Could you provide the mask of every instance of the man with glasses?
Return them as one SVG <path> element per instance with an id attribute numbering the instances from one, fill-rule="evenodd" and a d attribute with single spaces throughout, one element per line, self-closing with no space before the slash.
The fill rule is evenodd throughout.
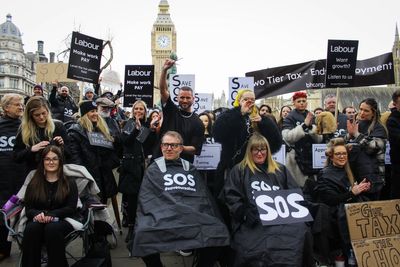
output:
<path id="1" fill-rule="evenodd" d="M 229 245 L 229 234 L 227 229 L 219 215 L 202 177 L 192 164 L 179 157 L 184 150 L 183 139 L 180 134 L 174 131 L 169 131 L 162 137 L 160 146 L 163 156 L 156 159 L 147 169 L 143 179 L 139 194 L 137 221 L 135 228 L 135 236 L 131 255 L 142 257 L 147 267 L 162 267 L 159 253 L 174 251 L 182 249 L 199 249 L 198 267 L 212 267 L 218 257 L 219 247 Z"/>
<path id="2" fill-rule="evenodd" d="M 73 115 L 79 110 L 73 99 L 69 93 L 69 88 L 65 86 L 62 86 L 57 94 L 57 90 L 58 82 L 53 82 L 53 88 L 49 97 L 49 101 L 51 106 L 51 111 L 54 119 L 57 119 L 63 122 L 67 122 L 73 120 Z"/>
<path id="3" fill-rule="evenodd" d="M 343 137 L 346 135 L 347 131 L 347 116 L 342 113 L 338 110 L 337 121 L 337 129 L 335 133 L 334 132 L 334 137 Z M 337 100 L 335 95 L 333 94 L 327 94 L 324 99 L 325 111 L 328 111 L 335 115 L 336 105 Z"/>
<path id="4" fill-rule="evenodd" d="M 165 62 L 161 73 L 159 86 L 160 90 L 163 114 L 163 121 L 160 132 L 161 137 L 166 131 L 175 131 L 181 134 L 183 138 L 182 155 L 181 157 L 193 163 L 194 159 L 194 155 L 199 155 L 201 151 L 204 133 L 204 127 L 202 122 L 197 115 L 192 110 L 192 106 L 194 102 L 193 89 L 189 87 L 181 87 L 177 96 L 179 107 L 174 104 L 169 93 L 166 78 L 167 80 L 167 72 L 175 63 L 175 61 L 171 59 L 167 59 Z M 153 158 L 160 156 L 160 150 L 157 150 Z"/>

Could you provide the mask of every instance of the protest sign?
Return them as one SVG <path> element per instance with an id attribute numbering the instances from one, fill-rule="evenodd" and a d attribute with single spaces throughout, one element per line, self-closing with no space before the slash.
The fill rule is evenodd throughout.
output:
<path id="1" fill-rule="evenodd" d="M 272 191 L 254 191 L 255 200 L 259 214 L 259 217 L 263 225 L 274 225 L 295 223 L 311 221 L 313 220 L 311 215 L 308 209 L 300 204 L 304 199 L 301 189 L 297 189 L 283 190 Z"/>
<path id="2" fill-rule="evenodd" d="M 103 40 L 94 38 L 77 32 L 73 32 L 72 37 L 71 43 L 67 77 L 71 79 L 97 84 L 99 79 L 100 71 L 100 64 L 102 55 L 103 45 Z"/>
<path id="3" fill-rule="evenodd" d="M 325 82 L 325 87 L 329 88 L 336 87 L 349 87 L 353 86 L 353 80 L 354 82 L 356 64 L 358 47 L 358 41 L 342 40 L 328 40 L 328 47 L 326 71 Z"/>
<path id="4" fill-rule="evenodd" d="M 153 107 L 153 95 L 154 73 L 154 65 L 126 65 L 125 68 L 124 91 L 124 107 L 131 107 L 135 101 L 140 99 L 146 103 L 147 107 Z"/>
<path id="5" fill-rule="evenodd" d="M 348 226 L 352 245 L 357 261 L 358 267 L 367 267 L 382 266 L 391 267 L 400 266 L 400 200 L 396 199 L 397 200 L 380 201 L 346 204 L 345 206 Z"/>
<path id="6" fill-rule="evenodd" d="M 37 63 L 36 66 L 36 83 L 49 82 L 49 83 L 57 81 L 60 82 L 76 82 L 75 80 L 69 79 L 67 77 L 68 64 L 64 63 Z"/>
<path id="7" fill-rule="evenodd" d="M 193 106 L 193 111 L 199 114 L 207 110 L 212 110 L 213 104 L 213 94 L 203 93 L 195 93 L 195 98 Z"/>
<path id="8" fill-rule="evenodd" d="M 385 164 L 387 165 L 391 165 L 390 152 L 390 143 L 388 142 L 386 142 L 385 158 Z"/>
<path id="9" fill-rule="evenodd" d="M 252 91 L 254 91 L 254 78 L 252 77 L 230 77 L 229 80 L 229 88 L 228 107 L 232 108 L 237 94 L 239 90 L 244 89 L 248 89 Z"/>
<path id="10" fill-rule="evenodd" d="M 191 74 L 175 74 L 169 76 L 169 90 L 172 102 L 173 101 L 177 106 L 178 104 L 178 100 L 177 98 L 181 87 L 190 87 L 193 91 L 193 96 L 195 93 L 195 75 Z"/>
<path id="11" fill-rule="evenodd" d="M 203 144 L 201 154 L 197 156 L 196 154 L 193 163 L 195 167 L 199 170 L 215 170 L 217 167 L 220 160 L 221 148 L 221 144 L 217 143 L 213 143 L 215 144 Z"/>
<path id="12" fill-rule="evenodd" d="M 294 92 L 301 90 L 309 90 L 326 88 L 325 84 L 326 66 L 326 60 L 315 60 L 307 62 L 291 65 L 259 70 L 246 73 L 247 77 L 254 77 L 254 91 L 257 99 Z M 355 87 L 392 84 L 394 83 L 394 71 L 393 56 L 391 52 L 364 60 L 357 61 L 354 80 L 352 86 Z"/>
<path id="13" fill-rule="evenodd" d="M 326 158 L 327 160 L 325 153 L 327 146 L 326 144 L 312 144 L 312 155 L 313 169 L 320 169 L 324 167 L 325 166 Z"/>

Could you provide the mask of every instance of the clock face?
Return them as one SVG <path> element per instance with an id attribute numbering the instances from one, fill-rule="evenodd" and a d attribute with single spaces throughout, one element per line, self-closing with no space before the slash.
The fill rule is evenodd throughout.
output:
<path id="1" fill-rule="evenodd" d="M 169 46 L 171 42 L 169 37 L 165 35 L 160 35 L 157 39 L 157 43 L 160 48 L 165 48 Z"/>

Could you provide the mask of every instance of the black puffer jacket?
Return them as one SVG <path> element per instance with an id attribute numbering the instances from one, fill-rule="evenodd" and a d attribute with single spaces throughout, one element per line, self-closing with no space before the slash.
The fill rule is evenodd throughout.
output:
<path id="1" fill-rule="evenodd" d="M 10 198 L 12 194 L 16 194 L 22 185 L 24 181 L 25 177 L 25 165 L 16 163 L 13 159 L 13 150 L 15 142 L 15 137 L 17 133 L 19 126 L 21 122 L 19 119 L 15 119 L 8 117 L 0 118 L 0 170 L 1 168 L 0 177 L 0 207 Z"/>
<path id="2" fill-rule="evenodd" d="M 119 166 L 119 160 L 114 150 L 103 147 L 91 145 L 86 132 L 80 124 L 74 124 L 69 128 L 68 132 L 71 142 L 71 163 L 85 166 L 86 168 L 94 178 L 100 190 L 100 197 L 104 200 L 118 194 L 117 185 L 113 174 L 112 169 Z"/>
<path id="3" fill-rule="evenodd" d="M 54 87 L 53 88 L 49 97 L 49 102 L 51 106 L 51 111 L 53 115 L 54 118 L 62 121 L 65 122 L 73 120 L 73 119 L 72 115 L 78 111 L 78 108 L 71 96 L 63 97 L 60 95 L 56 95 L 57 89 L 58 88 Z"/>

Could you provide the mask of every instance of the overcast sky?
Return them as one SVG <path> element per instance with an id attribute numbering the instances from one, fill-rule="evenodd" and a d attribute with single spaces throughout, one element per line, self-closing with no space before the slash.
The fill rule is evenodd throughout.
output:
<path id="1" fill-rule="evenodd" d="M 170 7 L 170 13 L 177 32 L 177 52 L 179 59 L 178 74 L 196 74 L 196 92 L 214 92 L 218 97 L 223 90 L 228 91 L 228 76 L 243 76 L 246 72 L 273 67 L 288 65 L 327 57 L 327 39 L 359 40 L 358 60 L 376 56 L 391 51 L 394 40 L 396 22 L 400 24 L 400 0 L 337 0 L 333 1 L 313 0 L 281 0 L 277 1 L 259 0 L 168 0 Z M 49 52 L 60 52 L 66 48 L 64 40 L 72 31 L 77 30 L 84 34 L 105 40 L 112 37 L 114 50 L 114 58 L 111 69 L 118 71 L 123 79 L 124 65 L 151 64 L 151 32 L 153 24 L 157 17 L 159 0 L 119 0 L 107 1 L 101 0 L 59 1 L 55 0 L 27 1 L 19 1 L 15 0 L 3 5 L 0 12 L 0 23 L 5 22 L 7 13 L 11 13 L 13 23 L 17 25 L 22 33 L 25 52 L 37 50 L 37 40 L 44 40 L 44 51 L 47 56 Z"/>

